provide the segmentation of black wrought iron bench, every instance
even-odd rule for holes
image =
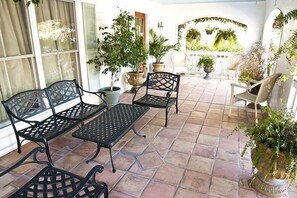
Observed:
[[[46,164],[46,166],[40,171],[28,182],[26,184],[8,197],[58,197],[62,198],[67,197],[90,197],[92,198],[99,197],[104,194],[104,198],[108,198],[108,188],[105,182],[96,182],[95,178],[96,172],[103,172],[103,167],[99,165],[94,166],[85,177],[82,177],[67,171],[53,167],[50,163],[46,161],[42,161],[38,160],[38,154],[44,152],[46,149],[42,147],[37,147],[30,152],[16,163],[9,168],[5,169],[4,171],[0,172],[0,177],[11,171],[16,168],[22,165],[31,163],[42,164]],[[32,156],[32,160],[28,159]]]
[[[2,102],[10,120],[15,133],[19,153],[21,153],[21,145],[24,140],[29,140],[38,143],[44,143],[50,163],[52,163],[48,146],[48,141],[60,135],[81,124],[86,119],[108,108],[103,98],[103,104],[95,105],[91,105],[83,102],[80,90],[82,90],[78,85],[75,80],[64,80],[55,83],[45,89],[37,89],[21,92]],[[56,107],[58,106],[79,98],[79,103],[69,107],[60,112],[56,112]],[[100,93],[95,93],[86,91],[86,92],[95,94],[101,99]],[[19,138],[23,138],[22,142]]]
[[[29,140],[38,143],[42,142],[45,146],[46,150],[50,163],[52,163],[48,146],[48,141],[54,138],[75,127],[80,124],[80,120],[69,119],[53,114],[49,104],[49,101],[45,92],[46,90],[36,89],[34,90],[30,90],[18,93],[7,100],[2,102],[10,120],[15,133],[18,148],[18,152],[21,153],[21,145],[24,140]],[[19,138],[23,138],[22,142]]]
[[[85,90],[79,86],[76,80],[64,80],[56,82],[52,84],[45,89],[49,100],[50,101],[50,105],[53,111],[53,114],[63,117],[71,119],[76,119],[80,120],[83,125],[83,121],[107,109],[107,104],[102,97],[105,93],[103,92],[92,92]],[[86,93],[96,95],[101,103],[97,105],[85,103],[82,98],[82,93]],[[58,107],[75,99],[79,99],[79,103],[76,104],[62,111],[58,111]]]
[[[171,106],[175,104],[176,109],[176,113],[178,113],[178,100],[179,90],[180,76],[172,73],[166,72],[157,72],[153,73],[149,73],[145,82],[142,86],[136,89],[134,96],[132,100],[132,104],[152,107],[155,108],[165,108],[165,127],[167,127],[168,119],[168,113]],[[146,87],[145,94],[141,97],[137,99],[137,94],[140,89],[145,86]]]

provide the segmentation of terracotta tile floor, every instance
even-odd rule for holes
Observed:
[[[237,103],[237,107],[233,105],[232,118],[227,117],[228,106],[230,94],[230,81],[213,79],[207,81],[199,77],[190,77],[182,76],[180,90],[179,113],[175,115],[175,107],[171,108],[168,127],[164,129],[164,110],[155,109],[151,108],[136,124],[135,128],[142,134],[146,135],[145,139],[137,136],[131,131],[120,140],[112,149],[116,169],[116,173],[112,173],[108,149],[102,148],[99,156],[88,164],[84,163],[86,159],[93,155],[97,146],[90,142],[84,142],[71,136],[72,131],[50,142],[52,157],[56,166],[83,176],[96,164],[102,164],[105,168],[102,174],[97,174],[96,179],[108,183],[111,198],[120,197],[164,198],[168,197],[183,198],[251,197],[264,197],[248,187],[248,180],[253,172],[248,152],[244,157],[240,157],[240,153],[247,139],[242,133],[231,134],[233,128],[240,122],[254,122],[254,114],[252,110],[245,110],[242,103]],[[0,197],[6,197],[30,179],[42,166],[26,165],[0,178]],[[19,155],[14,151],[0,158],[0,167],[6,167],[33,148],[35,144],[30,143],[23,146],[23,153]],[[124,92],[121,96],[121,103],[131,103],[133,94]],[[290,197],[297,197],[297,192],[295,187],[291,185],[289,193]]]

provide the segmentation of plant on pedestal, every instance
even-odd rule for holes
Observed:
[[[204,71],[206,73],[206,77],[205,75],[204,79],[209,80],[210,78],[209,73],[211,73],[214,69],[214,57],[210,55],[202,55],[199,60],[197,64],[197,66],[199,69],[203,67]]]
[[[251,127],[246,128],[244,132],[250,139],[246,144],[241,154],[242,157],[248,149],[251,148],[251,156],[253,165],[258,171],[251,180],[250,185],[257,190],[262,193],[269,196],[283,196],[287,195],[287,182],[290,180],[296,180],[297,176],[297,122],[294,121],[294,117],[286,111],[278,110],[280,111],[275,111],[267,107],[264,111],[267,113],[266,118],[260,121]],[[234,130],[237,131],[241,128],[239,127]]]

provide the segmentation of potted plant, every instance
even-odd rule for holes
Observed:
[[[201,37],[201,33],[197,30],[192,28],[188,30],[186,36],[186,40],[189,42],[193,40],[197,40],[200,41]]]
[[[204,71],[206,74],[207,75],[203,78],[207,80],[210,79],[209,73],[211,73],[214,69],[214,64],[215,62],[213,56],[209,55],[202,55],[199,60],[197,64],[197,66],[199,69],[203,67]]]
[[[214,40],[214,44],[213,45],[214,47],[218,47],[220,45],[225,42],[227,42],[231,44],[231,43],[235,43],[237,42],[237,38],[236,34],[234,30],[230,28],[226,29],[220,29],[218,30]]]
[[[280,12],[274,19],[274,21],[272,27],[275,29],[281,29],[283,26],[283,18],[284,16],[282,12]]]
[[[267,107],[264,110],[267,114],[266,118],[260,121],[251,127],[245,128],[245,135],[251,139],[246,143],[241,155],[242,157],[248,149],[251,149],[251,157],[253,165],[258,171],[252,178],[250,182],[251,186],[260,192],[271,197],[282,196],[287,194],[287,181],[294,180],[297,178],[297,123],[291,114],[282,110],[275,111]],[[235,129],[237,132],[241,127]]]
[[[143,37],[138,35],[134,33],[134,38],[130,44],[131,44],[129,48],[130,48],[129,65],[132,70],[131,72],[128,72],[128,77],[129,75],[128,81],[133,87],[134,88],[138,87],[144,83],[145,79],[145,75],[144,73],[146,69],[145,64],[148,54],[148,52],[145,47],[143,41]]]
[[[170,49],[174,49],[176,46],[176,44],[172,45],[168,45],[165,43],[169,40],[165,38],[165,37],[161,35],[157,35],[153,29],[150,29],[149,34],[150,34],[149,45],[149,54],[155,58],[155,62],[153,64],[154,69],[152,70],[155,72],[159,72],[164,71],[165,65],[161,60]]]
[[[99,69],[104,75],[110,73],[110,86],[99,89],[106,93],[105,99],[107,102],[109,107],[114,106],[119,101],[120,87],[115,87],[114,83],[119,80],[120,71],[122,67],[127,67],[130,62],[130,54],[129,47],[127,48],[131,42],[131,22],[135,19],[126,11],[120,10],[119,14],[113,21],[110,29],[107,27],[99,27],[99,31],[101,31],[102,38],[97,38],[97,54],[94,58],[87,61],[88,64],[95,64],[95,67]]]
[[[207,27],[206,25],[205,31],[207,35],[212,35],[210,34],[214,33],[212,32],[218,28],[213,27],[209,25]]]

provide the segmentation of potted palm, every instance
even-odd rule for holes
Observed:
[[[281,110],[275,111],[270,108],[265,108],[264,110],[267,114],[266,118],[260,121],[251,127],[245,128],[245,135],[249,137],[249,140],[246,144],[241,154],[242,157],[248,149],[251,149],[251,157],[253,165],[258,171],[252,178],[250,181],[251,186],[258,191],[270,197],[274,197],[287,195],[287,188],[288,190],[287,182],[289,181],[296,180],[297,176],[297,123],[294,118],[290,113]],[[234,129],[238,130],[242,127]]]
[[[119,80],[120,71],[122,67],[127,67],[129,64],[130,52],[128,47],[131,42],[131,22],[135,19],[126,11],[120,10],[119,15],[114,19],[112,23],[111,28],[105,27],[98,27],[102,37],[97,39],[97,54],[94,58],[87,61],[88,64],[95,64],[95,67],[99,69],[103,74],[110,74],[110,86],[100,89],[100,91],[104,91],[106,94],[105,99],[107,102],[109,107],[114,106],[119,101],[120,87],[115,87],[114,83]]]
[[[149,34],[150,34],[149,45],[149,54],[155,58],[155,62],[153,64],[154,69],[152,70],[155,72],[159,72],[164,71],[165,65],[161,60],[170,49],[174,49],[176,46],[176,44],[172,45],[168,45],[165,43],[169,40],[165,38],[165,37],[161,35],[157,35],[155,31],[152,29],[150,29]]]
[[[204,79],[209,80],[210,78],[209,73],[211,73],[214,69],[214,62],[215,64],[213,56],[209,55],[202,55],[199,60],[197,64],[197,66],[199,69],[203,67],[205,74],[206,72],[206,77],[205,75]]]

